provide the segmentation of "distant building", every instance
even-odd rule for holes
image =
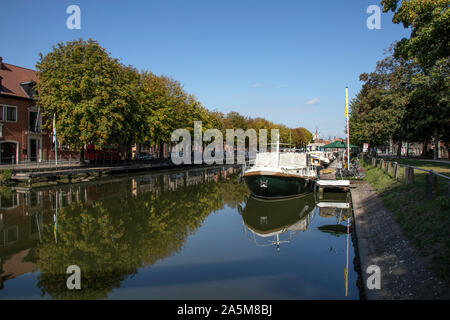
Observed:
[[[36,72],[33,70],[17,66],[10,64],[4,63],[2,57],[0,57],[0,164],[15,164],[26,161],[33,162],[38,162],[55,159],[54,146],[52,142],[50,130],[43,130],[41,111],[35,102],[36,93],[33,88],[34,84],[38,81]],[[61,150],[58,146],[58,158],[78,157],[78,153],[64,148]]]
[[[32,85],[38,80],[35,71],[2,62],[4,61],[0,56],[0,164],[10,163],[16,163],[27,160],[32,161],[41,161],[47,155],[51,149],[51,142],[48,132],[41,130],[42,120],[34,99],[35,92]]]
[[[424,143],[413,143],[403,142],[401,148],[401,156],[420,157],[433,157],[434,151],[434,143],[429,143],[424,147]],[[399,144],[395,143],[391,140],[387,146],[377,148],[377,153],[382,154],[397,155],[399,146]],[[439,141],[438,159],[450,159],[450,151],[443,141]],[[425,152],[425,154],[422,153]]]
[[[310,145],[311,151],[314,151],[321,150],[321,147],[328,144],[332,142],[332,141],[319,138],[319,133],[317,129],[316,128],[316,132],[313,135],[313,141]]]

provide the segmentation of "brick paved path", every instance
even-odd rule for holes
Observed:
[[[361,269],[363,277],[363,283],[367,299],[450,299],[450,287],[439,279],[428,269],[428,265],[424,258],[419,255],[416,249],[411,246],[403,235],[399,225],[394,220],[393,214],[384,207],[381,199],[367,182],[363,182],[356,188],[351,190],[355,219],[355,225],[361,264]],[[371,275],[366,273],[368,265],[378,265],[381,270],[381,290],[367,289],[367,277]]]

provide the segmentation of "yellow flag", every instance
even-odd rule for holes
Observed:
[[[345,118],[347,118],[348,106],[348,87],[346,87],[345,100]]]

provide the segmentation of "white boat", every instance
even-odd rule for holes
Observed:
[[[330,164],[333,159],[334,161],[334,156],[331,152],[319,151],[312,151],[308,153],[310,155],[311,159],[313,165],[317,166],[326,167]]]
[[[313,184],[312,181],[317,179],[317,172],[314,166],[308,164],[308,154],[295,152],[279,152],[279,144],[277,143],[276,152],[271,152],[257,153],[253,166],[245,170],[243,176],[245,182],[249,188],[253,196],[267,198],[274,198],[289,197],[310,191]]]

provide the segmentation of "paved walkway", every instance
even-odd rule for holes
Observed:
[[[437,162],[438,163],[450,164],[450,160],[438,160],[422,159],[417,159],[419,161]],[[416,159],[411,159],[411,160],[415,160]]]
[[[381,199],[367,182],[361,182],[357,188],[351,190],[355,219],[355,224],[363,281],[367,300],[378,299],[450,299],[450,287],[435,276],[428,268],[428,264],[408,242],[403,235],[399,225],[394,220],[393,214],[384,207]],[[381,270],[381,289],[375,289],[369,290],[366,285],[369,274],[365,273],[369,265],[378,265]]]
[[[320,179],[329,180],[335,180],[336,178],[335,172],[337,164],[337,159],[336,159],[331,162],[331,164],[325,169],[331,169],[332,171],[331,173],[327,173],[325,174],[321,172],[320,171],[319,177],[320,175]]]

